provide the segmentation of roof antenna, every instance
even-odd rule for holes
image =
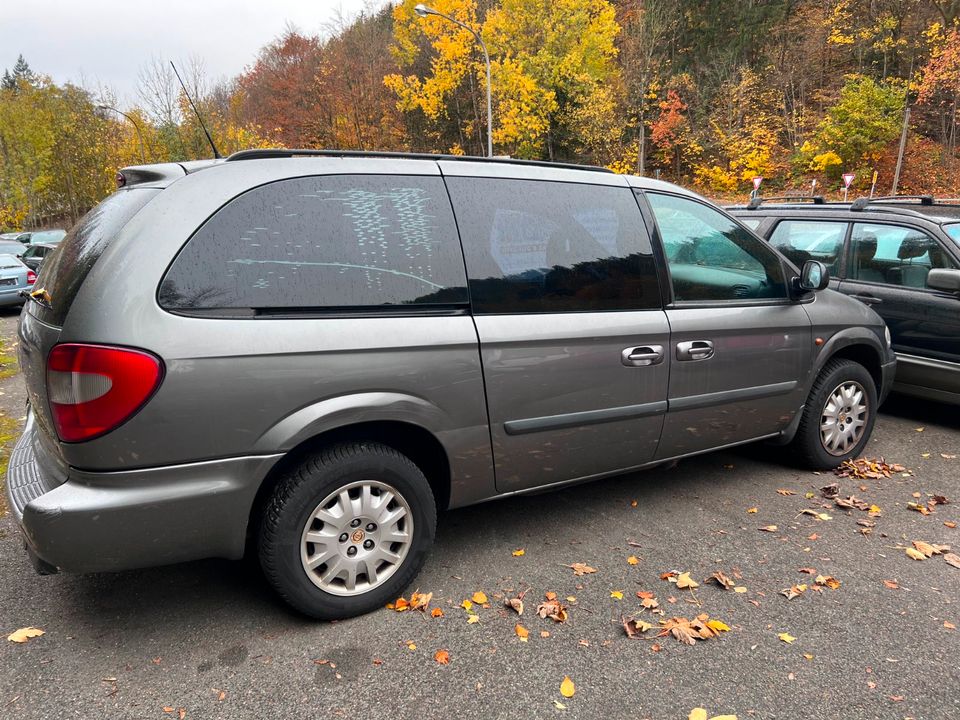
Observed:
[[[172,60],[170,63],[183,90],[183,91],[196,115],[206,137],[213,151],[215,160],[222,157],[219,153],[212,138],[205,125],[202,118],[174,64]]]

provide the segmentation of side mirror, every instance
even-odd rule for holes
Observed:
[[[932,289],[940,290],[948,292],[960,292],[960,270],[952,269],[931,269],[928,274],[927,279],[927,286]]]
[[[828,287],[829,281],[829,271],[825,264],[819,261],[813,260],[807,260],[803,266],[799,280],[799,286],[802,291],[819,291]]]

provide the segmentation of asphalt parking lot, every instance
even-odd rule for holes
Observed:
[[[960,571],[938,555],[918,562],[904,552],[915,541],[959,547],[960,491],[960,415],[956,408],[894,397],[881,414],[868,455],[907,467],[883,479],[853,479],[796,470],[777,448],[753,447],[702,456],[669,468],[621,477],[543,495],[515,498],[447,513],[441,519],[436,546],[415,586],[434,595],[427,612],[383,610],[345,622],[313,623],[291,613],[274,598],[253,563],[210,561],[110,575],[39,577],[29,566],[11,517],[0,518],[0,629],[4,635],[29,625],[46,633],[20,645],[0,639],[0,716],[22,718],[618,718],[685,719],[694,707],[742,718],[910,718],[936,720],[960,717]],[[660,620],[705,614],[731,628],[689,646],[670,636],[656,637]],[[22,417],[22,382],[14,376],[0,380],[0,407],[9,424]],[[837,481],[841,498],[853,495],[876,510],[843,509],[821,495],[820,488]],[[568,608],[565,623],[541,618],[534,611],[549,591]],[[656,627],[635,640],[627,637],[620,619],[636,615]],[[907,507],[937,495],[949,500],[927,516]],[[661,575],[687,571],[700,587],[684,590]],[[642,611],[638,591],[652,592],[664,614]],[[746,592],[703,582],[721,570]],[[523,616],[503,606],[503,599],[526,591]],[[0,321],[0,335],[11,341],[17,316],[8,312]],[[840,587],[813,589],[817,574],[839,579]],[[461,605],[479,591],[489,597],[488,607]],[[799,583],[809,588],[791,601],[779,592]],[[568,676],[576,686],[572,698],[560,694],[561,681]],[[572,563],[588,564],[597,572],[575,576]],[[526,643],[515,632],[517,622],[530,632]],[[434,660],[437,650],[448,651],[448,665]]]

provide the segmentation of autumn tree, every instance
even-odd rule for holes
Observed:
[[[940,141],[945,147],[947,157],[954,158],[957,150],[958,116],[958,104],[960,104],[960,32],[956,29],[951,29],[936,46],[930,59],[922,71],[917,98],[918,105],[933,116],[935,131]]]

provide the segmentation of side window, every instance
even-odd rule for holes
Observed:
[[[443,180],[438,177],[346,175],[306,177],[280,181],[250,190],[224,206],[196,232],[174,261],[159,289],[159,304],[168,309],[231,309],[353,308],[404,305],[466,304],[468,299],[463,261],[456,228]]]
[[[660,308],[660,296],[650,243],[634,196],[628,188],[544,181],[454,177],[446,179],[464,246],[473,307],[476,312],[493,314],[628,310]]]
[[[737,219],[739,219],[740,223],[752,231],[756,231],[763,222],[764,218],[758,217],[741,217]]]
[[[844,222],[809,221],[805,220],[784,220],[777,225],[769,240],[770,244],[787,257],[799,268],[808,260],[817,260],[824,263],[830,271],[831,275],[837,275],[839,270],[839,262],[848,225]]]
[[[927,288],[927,275],[932,268],[956,269],[956,264],[935,239],[921,231],[903,226],[859,223],[854,225],[851,241],[851,254],[847,276],[854,280],[923,289]]]
[[[759,240],[722,213],[701,202],[672,195],[647,192],[646,196],[654,212],[670,271],[675,300],[683,301],[743,300],[785,298],[787,293],[782,264],[779,258]]]

